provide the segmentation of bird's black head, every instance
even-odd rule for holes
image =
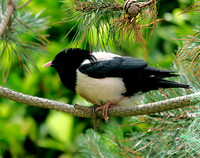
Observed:
[[[73,90],[71,91],[75,91],[76,75],[76,70],[82,63],[85,59],[87,59],[91,62],[95,62],[96,60],[96,58],[92,55],[91,55],[89,51],[84,50],[77,48],[69,48],[71,49],[63,50],[57,54],[53,60],[45,64],[43,67],[51,67],[55,68],[59,75],[62,82],[67,88]]]
[[[72,70],[72,68],[77,69],[85,59],[87,59],[91,62],[93,62],[95,61],[95,57],[91,55],[89,51],[80,49],[78,48],[72,48],[63,50],[57,54],[51,64],[51,67],[53,67],[57,70],[62,69],[67,69],[69,66]]]

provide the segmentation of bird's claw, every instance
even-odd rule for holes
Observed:
[[[108,110],[109,108],[112,104],[112,102],[110,102],[108,103],[103,106],[96,108],[96,111],[98,111],[102,109],[103,111],[103,117],[106,123],[108,123],[109,116],[108,115]]]
[[[103,117],[106,123],[108,123],[109,116],[108,115],[108,110],[110,107],[111,106],[115,105],[119,102],[129,98],[130,97],[124,97],[118,100],[112,101],[111,101],[100,107],[96,108],[96,111],[98,111],[102,109],[103,111]]]

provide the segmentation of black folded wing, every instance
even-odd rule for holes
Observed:
[[[134,58],[128,57],[114,57],[113,59],[109,60],[100,61],[92,63],[84,64],[79,67],[79,71],[91,77],[96,78],[115,77],[121,77],[129,75],[135,73],[133,72],[138,72],[138,70],[145,69],[143,68],[147,67],[148,63],[142,60]]]

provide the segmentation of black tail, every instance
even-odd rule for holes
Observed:
[[[137,72],[141,74],[137,75],[139,76],[138,78],[136,74],[135,76],[124,77],[123,80],[125,84],[127,92],[123,95],[128,96],[130,96],[139,92],[143,92],[144,93],[153,90],[157,90],[161,88],[190,88],[190,86],[189,85],[176,82],[167,80],[163,78],[170,77],[179,76],[176,71],[171,71],[158,69],[148,66],[149,67],[145,67],[142,72]]]
[[[190,86],[188,85],[176,82],[167,80],[161,78],[155,77],[150,77],[146,79],[141,86],[142,86],[142,92],[147,92],[153,90],[157,90],[161,88],[190,88]]]
[[[159,88],[192,88],[188,85],[184,84],[172,81],[161,79],[157,78],[158,89]]]
[[[170,77],[179,76],[177,73],[179,72],[175,71],[171,71],[159,69],[152,67],[149,66],[145,68],[145,72],[147,76],[152,75],[159,78],[163,78]]]
[[[155,90],[161,88],[190,88],[190,86],[188,85],[176,82],[163,79],[163,78],[170,77],[179,76],[179,75],[177,71],[171,71],[159,69],[157,69],[153,67],[148,66],[148,67],[145,68],[145,74],[148,75],[150,75],[146,78],[146,82],[150,84],[146,87],[149,87],[149,91],[151,88],[151,90]]]

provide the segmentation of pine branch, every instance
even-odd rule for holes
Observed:
[[[200,28],[198,25],[197,28],[199,30],[195,30],[195,33],[192,35],[187,37],[187,39],[182,39],[180,40],[185,40],[181,47],[177,53],[174,60],[178,65],[178,63],[182,63],[182,67],[186,68],[185,69],[185,71],[188,75],[189,72],[193,74],[197,80],[197,85],[199,84],[200,78],[200,58],[200,48],[199,44],[200,38]]]
[[[16,9],[20,9],[23,8],[33,0],[28,0],[27,2],[22,5],[18,7],[16,7]]]
[[[47,29],[48,23],[47,18],[41,17],[41,11],[35,15],[29,11],[24,12],[24,10],[20,10],[20,8],[24,7],[31,1],[29,0],[25,3],[19,7],[17,7],[19,1],[11,0],[4,2],[7,4],[5,8],[3,2],[0,7],[0,12],[4,14],[0,16],[0,37],[1,43],[0,58],[1,62],[0,67],[0,71],[3,77],[0,78],[5,83],[9,75],[12,70],[12,62],[18,59],[19,68],[23,68],[24,71],[30,71],[33,67],[37,69],[36,65],[34,63],[34,57],[38,54],[42,54],[39,52],[46,52],[46,44],[50,42],[47,39],[47,35],[44,35],[44,30]]]
[[[66,17],[59,23],[64,22],[70,22],[74,21],[76,23],[72,29],[66,34],[66,36],[78,25],[78,30],[74,36],[71,45],[77,45],[85,39],[89,39],[89,43],[95,45],[95,49],[102,48],[106,49],[106,46],[110,44],[114,44],[118,47],[120,46],[124,47],[127,42],[133,43],[133,38],[143,48],[145,48],[147,44],[143,36],[146,31],[148,38],[152,36],[153,31],[157,24],[155,24],[163,19],[157,19],[157,0],[152,0],[145,2],[140,2],[134,3],[134,0],[129,0],[122,2],[115,0],[110,1],[106,0],[96,1],[84,0],[75,0],[71,2],[66,2],[66,5],[63,6],[66,7],[65,12]],[[97,34],[97,41],[90,40],[92,33]],[[147,33],[149,30],[152,33]]]
[[[180,14],[189,13],[187,12],[194,11],[199,11],[200,13],[200,2],[196,2],[196,3],[183,10]]]
[[[93,118],[97,117],[100,118],[102,117],[102,113],[103,112],[99,111],[94,114],[93,109],[94,111],[93,107],[86,107],[78,105],[71,105],[55,101],[23,94],[0,86],[0,97],[15,101],[21,103],[30,105],[38,107],[50,109],[65,112],[73,115],[78,117]],[[192,94],[175,98],[157,102],[153,103],[137,105],[129,106],[112,106],[109,110],[109,116],[112,117],[121,117],[126,116],[139,115],[150,114],[175,109],[182,107],[193,105],[200,103],[200,92],[199,92]]]
[[[15,9],[15,0],[9,0],[5,13],[5,15],[4,15],[0,25],[0,36],[1,38],[8,24],[12,14],[13,14],[13,13]]]

